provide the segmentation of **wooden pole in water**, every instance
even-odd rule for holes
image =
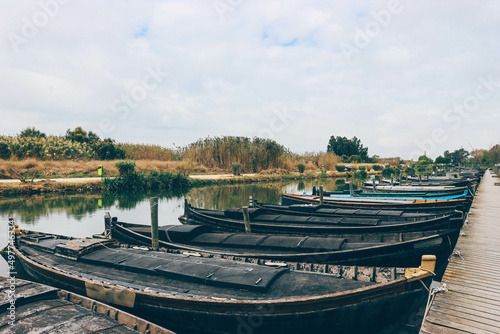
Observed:
[[[323,195],[324,197],[323,190],[323,186],[320,186],[319,188],[320,204],[321,205],[325,204],[324,203]]]
[[[247,206],[243,206],[242,209],[244,219],[245,227],[245,231],[247,234],[251,233],[250,219],[249,214],[248,208]]]
[[[104,216],[105,226],[105,231],[104,233],[106,238],[111,238],[111,217],[109,212],[105,212],[105,218]]]
[[[394,174],[391,174],[391,186],[394,186]]]
[[[151,222],[151,227],[152,247],[156,250],[157,250],[159,246],[158,233],[158,198],[153,196],[150,200]]]
[[[349,188],[350,196],[353,197],[354,197],[354,193],[353,186],[352,182],[349,183]]]

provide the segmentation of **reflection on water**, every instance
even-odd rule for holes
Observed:
[[[211,209],[222,210],[232,207],[240,207],[248,204],[249,196],[262,203],[276,204],[280,203],[282,193],[311,193],[313,186],[322,185],[325,190],[345,189],[343,181],[332,179],[322,179],[320,180],[300,181],[285,183],[271,183],[204,187],[191,189],[188,193],[133,194],[109,195],[102,196],[94,194],[90,195],[86,194],[60,195],[40,195],[11,199],[0,199],[0,214],[4,225],[1,230],[6,230],[8,218],[12,217],[21,228],[76,237],[89,237],[104,230],[104,213],[109,211],[112,216],[116,216],[119,220],[144,224],[150,224],[150,212],[149,197],[154,196],[159,197],[159,221],[160,225],[179,224],[178,217],[183,214],[185,198],[193,206]]]
[[[210,209],[223,210],[233,207],[248,206],[249,196],[262,203],[279,204],[281,200],[281,193],[311,193],[314,186],[322,185],[325,190],[342,190],[346,188],[343,180],[327,179],[321,180],[300,181],[284,183],[271,183],[204,187],[192,189],[186,193],[135,194],[107,195],[102,196],[94,194],[50,195],[41,195],[4,199],[0,199],[0,214],[1,218],[0,249],[7,245],[8,218],[13,218],[20,228],[75,237],[90,237],[94,234],[102,233],[104,229],[104,214],[108,212],[118,220],[150,225],[150,207],[149,198],[153,196],[159,197],[159,225],[179,224],[178,217],[184,213],[184,199],[194,206]],[[9,274],[8,265],[4,258],[0,256],[0,275],[5,276]],[[16,262],[17,278],[28,278],[21,274],[22,269]]]

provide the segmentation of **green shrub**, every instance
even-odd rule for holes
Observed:
[[[366,166],[359,166],[359,171],[366,171]]]
[[[125,191],[130,192],[153,191],[157,191],[172,190],[176,191],[189,188],[191,184],[188,178],[180,173],[174,174],[167,172],[157,172],[155,171],[150,173],[143,173],[131,172],[116,178],[112,178],[104,179],[103,184],[105,188],[108,192],[121,192]]]
[[[366,179],[368,174],[367,174],[366,170],[359,170],[354,173],[354,178],[359,179]]]
[[[351,155],[349,159],[349,162],[359,162],[361,161],[361,157],[358,155]]]
[[[299,173],[304,173],[305,169],[305,165],[302,163],[300,163],[297,165]]]
[[[346,168],[346,166],[344,165],[336,165],[335,167],[338,172],[344,172]]]
[[[11,150],[10,152],[9,146],[6,142],[2,141],[0,141],[0,159],[9,159],[11,155]]]
[[[122,176],[130,174],[134,172],[135,170],[135,162],[133,161],[120,161],[115,164],[116,167],[118,168],[120,176]]]
[[[30,158],[36,158],[42,160],[63,160],[86,159],[91,159],[94,157],[94,153],[89,145],[71,141],[63,138],[54,136],[46,137],[24,136],[18,136],[17,138],[4,136],[0,138],[0,142],[7,145],[7,148],[3,145],[2,153],[6,156],[9,151],[9,157],[13,156],[19,159]]]
[[[385,178],[391,178],[392,175],[397,176],[399,174],[399,170],[395,168],[389,167],[382,169],[382,176]]]
[[[241,173],[241,164],[238,162],[233,162],[231,165],[232,170],[234,175],[237,176],[239,176]]]
[[[372,166],[372,169],[375,171],[379,171],[383,168],[379,165],[376,165],[376,164]]]

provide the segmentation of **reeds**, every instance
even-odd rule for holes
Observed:
[[[244,172],[256,172],[271,168],[281,168],[283,164],[283,158],[291,154],[285,147],[270,139],[255,138],[251,139],[247,137],[223,136],[225,137],[218,137],[201,139],[180,150],[179,153],[183,160],[188,160],[204,166],[208,168],[217,168],[224,169],[229,171],[232,163],[240,163]]]
[[[177,157],[175,152],[173,149],[167,148],[157,145],[143,144],[123,143],[118,145],[125,153],[126,159],[135,160],[150,160],[169,161],[176,160]]]

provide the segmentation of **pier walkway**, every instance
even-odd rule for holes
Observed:
[[[494,185],[500,181],[491,171],[486,171],[475,198],[468,218],[469,222],[464,228],[455,249],[455,253],[452,257],[442,280],[449,291],[435,294],[432,305],[422,326],[420,333],[430,334],[466,333],[483,334],[500,333],[500,186]]]

